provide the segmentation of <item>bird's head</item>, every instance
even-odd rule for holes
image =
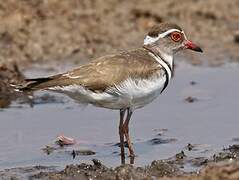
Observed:
[[[153,47],[168,54],[174,54],[179,51],[184,49],[188,49],[199,52],[203,52],[201,48],[191,41],[187,39],[187,38],[184,32],[178,25],[171,23],[162,23],[158,25],[151,28],[151,29],[146,36],[144,40],[144,46]]]

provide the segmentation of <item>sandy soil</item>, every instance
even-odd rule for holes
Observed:
[[[190,38],[201,45],[205,52],[206,56],[189,55],[194,57],[191,61],[195,63],[200,63],[200,60],[209,59],[210,63],[215,64],[222,63],[226,59],[238,61],[239,53],[238,54],[239,47],[238,43],[235,39],[235,34],[239,29],[239,2],[235,0],[226,1],[222,0],[185,0],[183,1],[171,0],[166,1],[162,0],[143,0],[139,2],[138,0],[123,1],[117,0],[75,0],[63,1],[51,0],[47,1],[35,0],[10,0],[8,1],[0,0],[0,62],[7,62],[16,61],[25,67],[27,62],[34,62],[65,61],[65,60],[78,63],[79,61],[124,49],[137,47],[141,46],[145,34],[149,28],[155,24],[165,21],[175,22],[183,27]]]

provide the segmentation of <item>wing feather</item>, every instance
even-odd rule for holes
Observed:
[[[128,78],[146,78],[152,75],[156,71],[160,70],[160,67],[156,61],[150,56],[146,50],[142,49],[138,49],[133,51],[125,52],[121,53],[117,55],[105,56],[94,60],[87,64],[83,65],[78,68],[66,73],[53,76],[47,78],[33,79],[32,82],[27,86],[31,89],[36,90],[42,89],[46,89],[57,86],[68,86],[73,84],[82,86],[93,91],[103,91],[108,88],[120,83]]]

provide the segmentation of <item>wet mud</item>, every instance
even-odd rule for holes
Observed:
[[[0,171],[0,176],[4,179],[19,179],[23,178],[30,179],[44,179],[49,180],[62,179],[103,179],[110,179],[138,179],[150,179],[161,178],[166,180],[183,179],[187,180],[188,179],[193,180],[214,179],[216,180],[225,179],[235,180],[239,178],[239,163],[238,159],[239,153],[239,145],[234,144],[227,148],[207,159],[203,158],[190,158],[185,155],[183,151],[177,154],[173,157],[165,160],[157,160],[153,161],[150,165],[143,167],[137,167],[128,164],[119,166],[114,168],[110,168],[104,165],[100,160],[96,159],[92,159],[92,162],[88,164],[84,163],[76,165],[67,165],[63,170],[59,170],[55,167],[39,166],[28,167],[7,169]],[[182,167],[190,162],[194,166],[202,168],[200,171],[194,172],[185,172]]]

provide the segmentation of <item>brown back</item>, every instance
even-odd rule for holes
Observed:
[[[49,80],[36,85],[31,89],[47,89],[51,87],[58,86],[66,86],[74,84],[83,86],[88,89],[95,91],[104,91],[107,87],[111,87],[115,85],[120,83],[128,78],[147,78],[151,76],[154,72],[159,70],[158,62],[149,55],[147,50],[143,49],[144,48],[141,48],[134,50],[120,53],[116,55],[111,55],[98,58],[94,60],[87,64],[83,65],[78,68],[66,73],[57,75],[56,76],[52,76],[48,78]]]

